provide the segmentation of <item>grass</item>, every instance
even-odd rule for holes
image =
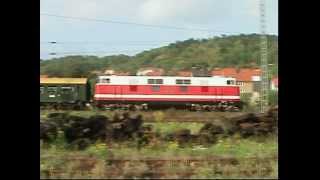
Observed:
[[[173,173],[173,175],[168,175],[164,177],[178,178],[182,177],[176,173],[183,170],[194,174],[190,178],[236,178],[247,177],[256,178],[258,177],[277,178],[277,160],[272,159],[261,162],[253,160],[248,161],[248,158],[257,157],[261,158],[266,157],[277,157],[278,151],[278,145],[275,137],[250,138],[244,139],[237,135],[220,140],[215,144],[205,148],[193,145],[182,148],[175,142],[165,142],[155,141],[141,149],[137,149],[137,143],[133,141],[124,143],[112,143],[111,146],[101,141],[91,145],[86,149],[81,151],[70,148],[66,143],[61,132],[57,139],[48,145],[41,143],[40,150],[40,163],[41,177],[68,178],[99,178],[109,176],[108,173],[113,172],[121,172],[122,178],[139,177],[143,177],[151,171],[149,165],[145,163],[134,163],[124,164],[119,167],[107,164],[106,159],[143,159],[147,158],[162,159],[185,158],[203,158],[211,156],[224,157],[230,157],[238,159],[240,164],[236,165],[210,164],[199,165],[191,168],[180,165],[175,168],[167,167],[167,172]],[[183,128],[190,129],[192,134],[196,134],[203,125],[202,123],[170,122],[163,122],[168,116],[173,118],[181,116],[196,116],[200,114],[196,112],[194,113],[169,110],[164,112],[159,111],[151,112],[144,112],[145,118],[154,118],[155,122],[144,124],[152,124],[155,130],[164,135]],[[114,112],[106,111],[68,111],[70,114],[85,117],[98,114],[104,115],[111,117]],[[42,118],[46,117],[48,113],[52,113],[53,111],[42,110],[40,114]],[[226,115],[222,113],[211,113],[210,117],[218,117]],[[84,160],[69,160],[70,157],[84,157]],[[61,171],[55,174],[53,169]],[[205,113],[201,116],[209,116]]]
[[[132,143],[115,144],[111,149],[106,144],[99,142],[82,151],[69,149],[65,148],[63,143],[59,144],[61,141],[56,142],[48,147],[41,146],[40,150],[41,164],[40,168],[43,177],[47,176],[46,172],[52,169],[59,169],[63,171],[63,176],[66,177],[86,178],[91,177],[91,178],[104,177],[105,173],[111,172],[113,167],[106,164],[105,160],[110,158],[119,159],[143,159],[148,158],[161,159],[184,158],[192,158],[190,157],[204,158],[208,156],[229,157],[239,159],[240,165],[225,165],[221,164],[211,165],[204,165],[193,167],[188,171],[197,172],[191,177],[195,178],[230,177],[277,177],[277,160],[268,160],[264,162],[260,162],[246,159],[252,157],[268,157],[277,156],[277,144],[272,137],[266,139],[262,142],[256,139],[240,139],[236,137],[232,137],[220,141],[216,144],[206,149],[191,147],[179,148],[174,142],[170,143],[162,143],[155,146],[148,146],[139,150],[134,147]],[[131,173],[140,174],[150,171],[146,163],[131,164],[123,164],[123,176],[136,176]],[[92,161],[93,165],[85,161],[71,161],[67,159],[69,157],[86,157]],[[171,172],[180,171],[189,167],[181,167],[184,165],[179,165],[175,169],[169,168]],[[80,173],[85,171],[80,169],[87,166],[87,174]],[[264,169],[268,170],[268,173],[264,175]]]

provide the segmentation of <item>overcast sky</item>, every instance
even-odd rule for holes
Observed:
[[[124,54],[133,55],[142,51],[163,46],[178,40],[185,40],[191,38],[206,38],[216,36],[223,34],[255,33],[259,33],[259,0],[41,0],[41,4],[40,13],[59,15],[69,17],[76,17],[121,22],[125,24],[69,19],[40,15],[40,36],[41,40],[40,45],[40,58],[46,59],[60,56],[80,54],[103,56],[114,54]],[[267,0],[267,34],[278,34],[278,0]],[[126,22],[150,25],[172,26],[186,28],[182,30],[141,26],[126,24]],[[196,29],[210,29],[210,32],[198,30]],[[46,42],[53,41],[59,42],[56,44],[51,44]],[[49,53],[57,53],[56,56],[49,55]]]

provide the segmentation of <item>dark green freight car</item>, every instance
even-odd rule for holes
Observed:
[[[40,106],[51,106],[55,107],[68,106],[78,107],[80,108],[84,106],[86,102],[89,102],[90,94],[90,90],[88,84],[87,78],[40,78]]]

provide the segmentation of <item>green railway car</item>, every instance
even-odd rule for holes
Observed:
[[[87,78],[40,78],[40,106],[56,106],[54,107],[61,106],[68,106],[79,107],[84,106],[86,102],[89,102],[90,95],[88,83]]]

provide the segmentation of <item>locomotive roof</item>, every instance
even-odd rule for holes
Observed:
[[[87,78],[40,78],[40,84],[86,84],[87,82]]]
[[[198,85],[202,86],[213,85],[228,85],[232,86],[234,84],[228,84],[228,80],[235,81],[235,78],[225,77],[193,77],[171,76],[103,76],[103,75],[97,78],[103,81],[99,82],[100,83],[104,84],[104,83],[108,84],[125,85],[129,84],[132,85],[140,85],[157,84],[157,82],[150,82],[149,84],[149,80],[157,80],[161,79],[163,80],[158,82],[159,84],[170,85],[184,84],[187,85]],[[104,81],[103,83],[104,79],[110,79],[105,82]],[[185,82],[184,80],[190,80],[189,82]],[[178,80],[182,82],[177,83]]]
[[[110,77],[117,78],[142,78],[140,79],[149,78],[153,79],[158,78],[166,78],[171,79],[171,78],[188,79],[236,79],[232,77],[218,76],[201,77],[189,76],[191,77],[187,76],[189,77],[183,76],[122,76],[106,75],[101,75],[97,77],[100,78]]]

